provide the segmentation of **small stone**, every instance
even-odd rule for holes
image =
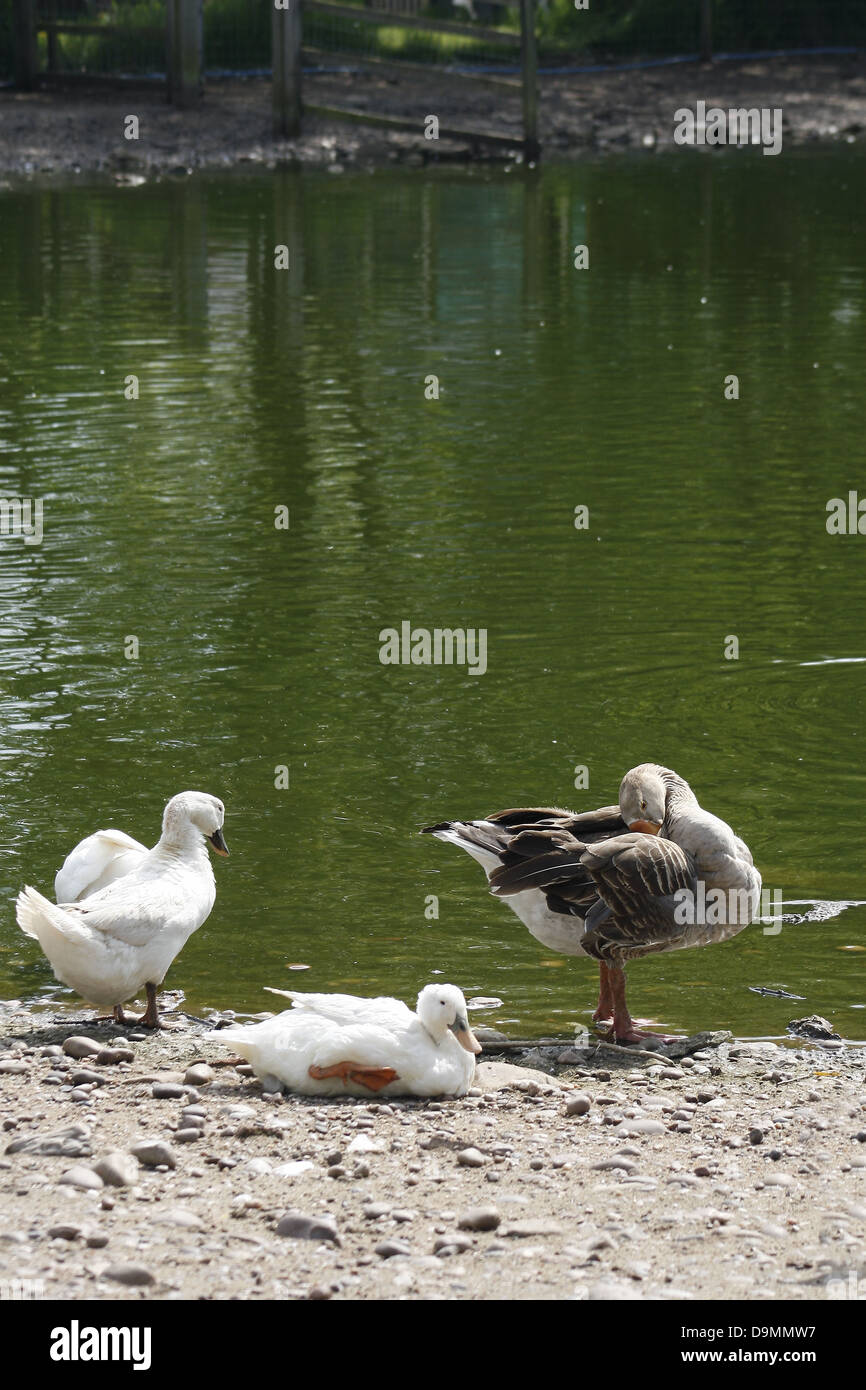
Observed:
[[[23,1061],[9,1060],[0,1062],[0,1074],[7,1074],[11,1075],[28,1073],[29,1069],[28,1064]]]
[[[152,1219],[154,1224],[159,1224],[194,1230],[201,1230],[205,1226],[202,1218],[187,1208],[176,1206],[161,1210]]]
[[[10,1154],[21,1152],[51,1156],[77,1157],[90,1155],[89,1139],[90,1131],[85,1125],[75,1124],[50,1133],[32,1135],[13,1140],[6,1148],[5,1153]]]
[[[539,1159],[532,1159],[529,1165],[531,1171],[541,1171],[545,1166],[543,1161]]]
[[[66,1039],[62,1045],[62,1051],[70,1056],[80,1059],[97,1056],[102,1050],[102,1044],[95,1041],[85,1036],[73,1036]]]
[[[362,1133],[355,1137],[348,1146],[347,1151],[350,1154],[369,1154],[383,1151],[384,1145],[380,1142],[372,1139],[367,1135]]]
[[[112,1266],[105,1270],[103,1277],[128,1286],[142,1286],[151,1285],[156,1282],[154,1276],[143,1265],[129,1264]]]
[[[101,1232],[92,1232],[85,1237],[85,1243],[88,1248],[95,1249],[105,1248],[109,1241],[109,1236]]]
[[[183,1098],[188,1094],[186,1089],[183,1085],[171,1083],[159,1082],[153,1084],[152,1089],[152,1094],[155,1099],[178,1099]]]
[[[627,1136],[652,1135],[661,1135],[666,1133],[665,1127],[660,1121],[649,1119],[633,1119],[622,1122],[615,1131],[617,1135]]]
[[[375,1246],[375,1253],[383,1259],[388,1259],[397,1256],[407,1256],[411,1255],[411,1249],[409,1245],[402,1241],[394,1239],[386,1239]]]
[[[338,1246],[342,1244],[334,1219],[329,1216],[308,1216],[296,1211],[287,1211],[276,1226],[276,1234],[289,1238],[331,1242]]]
[[[94,1071],[81,1069],[73,1072],[69,1079],[74,1086],[101,1086],[107,1084],[108,1078],[104,1075]]]
[[[162,1141],[153,1139],[145,1139],[131,1146],[130,1152],[144,1165],[150,1167],[156,1167],[164,1165],[172,1169],[176,1167],[176,1157],[170,1145]]]
[[[70,1241],[78,1238],[82,1233],[83,1228],[78,1225],[70,1223],[62,1223],[48,1228],[47,1235],[51,1238],[58,1238]]]
[[[494,1205],[470,1208],[458,1219],[458,1228],[477,1231],[491,1231],[497,1229],[501,1222],[501,1215]]]
[[[119,1187],[132,1185],[136,1182],[138,1175],[138,1163],[132,1155],[121,1151],[113,1151],[93,1165],[93,1171],[98,1174],[106,1185]]]
[[[564,1234],[564,1228],[559,1222],[531,1219],[514,1221],[502,1230],[501,1234],[508,1237],[517,1238],[526,1238],[538,1236],[559,1235]]]
[[[133,1049],[120,1047],[107,1047],[100,1049],[95,1058],[96,1064],[102,1066],[117,1065],[123,1062],[132,1062],[136,1058]]]
[[[777,1173],[771,1173],[765,1176],[763,1180],[765,1185],[772,1186],[789,1187],[794,1185],[794,1179],[791,1175],[781,1172]]]
[[[325,1159],[325,1166],[328,1167],[340,1164],[344,1155],[341,1150],[335,1150],[328,1154]]]
[[[749,1140],[752,1145],[758,1145],[762,1143],[764,1138],[764,1131],[758,1127],[751,1127],[749,1130]]]
[[[84,1189],[102,1189],[104,1180],[92,1169],[83,1165],[76,1165],[64,1173],[59,1179],[60,1183]]]
[[[388,1203],[380,1202],[368,1202],[362,1207],[363,1215],[369,1220],[375,1220],[390,1214],[391,1208]]]
[[[342,1164],[333,1164],[328,1167],[326,1171],[328,1177],[335,1179],[338,1179],[347,1176],[347,1170]]]
[[[184,1075],[184,1085],[193,1087],[210,1085],[214,1081],[215,1074],[212,1068],[206,1063],[196,1063],[188,1067]]]
[[[471,1237],[455,1232],[449,1232],[438,1236],[434,1242],[433,1253],[439,1255],[446,1251],[449,1254],[471,1250],[473,1243]]]
[[[202,1137],[202,1129],[196,1125],[179,1129],[175,1133],[174,1138],[176,1143],[186,1143],[196,1141]]]
[[[39,1052],[39,1057],[47,1057],[54,1058],[62,1056],[62,1048],[57,1045],[48,1045],[41,1048]]]
[[[610,1171],[621,1170],[629,1174],[635,1171],[636,1164],[628,1158],[618,1156],[599,1161],[591,1165],[591,1169],[602,1171]]]
[[[470,1147],[457,1152],[457,1161],[459,1165],[467,1167],[475,1168],[483,1166],[487,1161],[486,1157],[475,1147]]]
[[[332,1296],[332,1290],[322,1285],[313,1285],[307,1296],[310,1301],[324,1301],[329,1300]]]
[[[570,1115],[584,1115],[590,1110],[592,1102],[590,1097],[585,1093],[578,1092],[570,1095],[566,1098],[566,1113]]]

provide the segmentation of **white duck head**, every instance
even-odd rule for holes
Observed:
[[[202,835],[219,855],[227,856],[229,851],[222,833],[225,812],[223,802],[216,797],[199,791],[184,791],[171,798],[164,809],[161,844],[165,848],[182,849],[197,841]]]
[[[450,1030],[463,1048],[470,1053],[478,1054],[483,1050],[469,1026],[466,1002],[464,996],[458,987],[447,984],[442,985],[430,984],[419,993],[417,1001],[417,1014],[424,1027],[437,1044],[441,1044]]]

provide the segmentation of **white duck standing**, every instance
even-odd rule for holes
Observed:
[[[137,864],[122,876],[75,902],[53,904],[28,885],[17,898],[17,921],[24,933],[38,940],[58,979],[72,987],[90,1003],[111,1008],[116,1022],[127,1022],[121,1004],[146,988],[147,1009],[141,1021],[145,1026],[158,1027],[157,990],[176,955],[209,915],[215,901],[215,882],[205,843],[206,839],[221,856],[229,853],[223,836],[224,806],[218,798],[202,792],[187,791],[174,796],[165,807],[161,836],[155,848],[142,854]],[[98,832],[73,851],[71,858],[100,836],[120,832]],[[86,894],[87,882],[100,882],[79,873],[79,889]],[[59,876],[63,887],[71,886],[63,876],[69,860]]]
[[[241,1053],[260,1078],[273,1077],[294,1092],[309,1095],[368,1095],[463,1096],[470,1087],[475,1069],[475,1055],[482,1050],[468,1023],[466,1001],[456,985],[429,984],[418,995],[416,1013],[396,998],[362,998],[339,994],[308,994],[271,989],[291,999],[294,1007],[262,1023],[221,1031],[214,1040]]]

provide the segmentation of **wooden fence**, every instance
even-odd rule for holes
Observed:
[[[357,24],[383,25],[465,37],[513,50],[515,65],[519,65],[522,102],[522,141],[526,159],[535,159],[539,156],[535,8],[537,0],[519,0],[520,34],[473,24],[427,18],[415,13],[415,0],[379,0],[381,9],[341,5],[330,0],[272,0],[272,108],[275,133],[289,138],[301,133],[303,111],[397,129],[417,129],[418,123],[345,108],[304,105],[302,98],[302,18],[304,10]],[[203,23],[202,0],[167,0],[167,30],[136,29],[136,35],[165,38],[168,99],[180,107],[195,105],[203,91]],[[13,0],[16,86],[27,91],[53,75],[58,34],[102,34],[121,31],[119,26],[59,21],[54,13],[40,10],[40,0]],[[708,62],[712,56],[712,0],[696,0],[700,13],[700,56]],[[514,136],[439,127],[441,136],[514,147]],[[46,33],[48,69],[40,72],[37,33]],[[497,82],[501,79],[468,74],[474,80]]]

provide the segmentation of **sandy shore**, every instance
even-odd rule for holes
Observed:
[[[418,133],[395,132],[308,115],[301,138],[289,141],[272,138],[269,82],[263,79],[212,82],[199,109],[182,113],[168,106],[160,89],[115,92],[78,89],[31,93],[0,92],[0,172],[27,175],[103,172],[124,180],[238,165],[344,167],[470,159],[486,153],[461,140],[429,141],[422,136],[425,115],[437,114],[443,126],[514,134],[517,150],[521,131],[519,89],[493,88],[436,72],[370,71],[305,77],[304,95],[308,105],[349,107],[366,113],[417,120]],[[866,59],[861,55],[677,66],[541,78],[540,133],[545,158],[583,157],[594,151],[673,148],[674,111],[701,100],[723,107],[779,107],[783,110],[784,148],[807,141],[856,142],[866,134]],[[123,139],[124,115],[139,115],[140,139]],[[501,147],[495,157],[509,157]]]
[[[490,1042],[470,1096],[458,1101],[319,1101],[263,1093],[260,1083],[237,1067],[211,1065],[228,1056],[210,1028],[177,1015],[160,1035],[88,1023],[87,1015],[33,1013],[14,1003],[0,1006],[0,1092],[4,1127],[0,1152],[0,1293],[19,1286],[45,1299],[674,1299],[823,1300],[839,1297],[866,1274],[866,1112],[863,1049],[732,1042],[727,1035],[704,1035],[655,1054],[605,1047],[563,1057],[563,1044],[503,1062]]]

